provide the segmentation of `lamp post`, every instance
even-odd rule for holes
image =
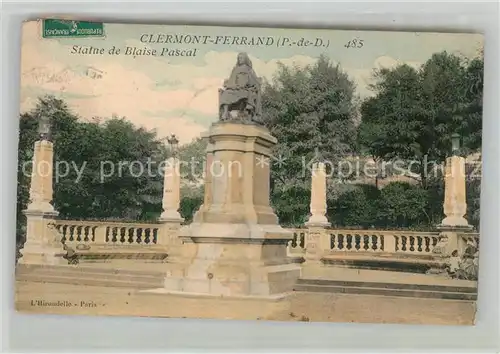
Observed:
[[[167,139],[170,149],[171,152],[173,157],[176,158],[178,153],[178,145],[179,141],[176,136],[175,134],[171,134]]]
[[[163,211],[160,217],[160,221],[165,222],[178,227],[183,220],[179,213],[180,203],[180,169],[178,157],[178,149],[179,141],[175,134],[171,134],[167,139],[167,140],[171,154],[167,161],[164,176],[163,201],[162,200]],[[164,242],[169,242],[169,240],[164,236]]]
[[[461,137],[458,133],[451,134],[451,149],[452,155],[446,159],[445,168],[445,197],[443,209],[446,217],[442,221],[441,225],[447,228],[451,227],[468,229],[470,227],[467,221],[464,217],[467,211],[466,198],[465,158],[460,155],[460,141]]]
[[[39,139],[42,141],[50,141],[51,139],[51,117],[45,115],[41,115],[39,119],[38,128]]]
[[[34,151],[32,159],[32,172],[30,184],[30,202],[27,207],[23,212],[26,217],[26,223],[27,227],[26,236],[26,242],[22,251],[22,257],[18,262],[28,264],[58,264],[63,260],[57,256],[61,251],[61,242],[60,235],[51,228],[58,214],[52,205],[53,193],[53,144],[51,140],[51,113],[47,113],[39,116],[38,127],[37,131],[39,136],[38,140],[34,143]]]
[[[459,156],[460,150],[460,140],[461,136],[457,133],[455,133],[451,135],[451,143],[452,155],[455,156]]]

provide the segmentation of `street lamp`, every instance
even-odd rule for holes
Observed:
[[[458,133],[454,133],[451,137],[452,149],[452,153],[453,155],[457,155],[459,154],[460,146],[460,136]]]
[[[171,151],[173,156],[175,157],[177,156],[178,146],[179,141],[178,140],[175,134],[171,134],[167,139],[168,143],[170,147],[170,151]]]
[[[51,140],[51,126],[50,117],[43,115],[41,115],[39,119],[38,130],[38,132],[40,140],[44,140],[49,141]]]

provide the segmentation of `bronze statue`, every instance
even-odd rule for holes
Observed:
[[[223,89],[219,89],[219,119],[222,121],[235,120],[245,122],[260,122],[261,112],[261,82],[252,67],[252,63],[247,54],[242,52],[238,54],[237,62],[231,73],[230,77],[224,83]],[[231,111],[239,111],[234,120],[231,116]]]

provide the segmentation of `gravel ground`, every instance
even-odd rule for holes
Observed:
[[[473,325],[475,310],[475,302],[432,299],[424,299],[366,295],[352,295],[317,293],[295,293],[284,300],[273,302],[269,301],[202,298],[189,298],[177,296],[140,293],[134,289],[23,282],[16,282],[16,309],[21,312],[36,313],[94,315],[193,318],[214,318],[248,320],[305,321],[381,323],[463,325]]]

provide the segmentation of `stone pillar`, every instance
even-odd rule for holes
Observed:
[[[446,254],[450,255],[453,250],[458,250],[460,255],[465,250],[465,241],[458,236],[458,233],[463,232],[471,231],[473,228],[464,217],[467,211],[466,194],[465,158],[460,156],[452,156],[446,159],[445,172],[445,193],[443,209],[445,216],[438,228],[441,232],[440,236],[442,245],[446,240]]]
[[[164,180],[162,206],[163,210],[159,220],[165,222],[181,223],[183,219],[179,213],[180,203],[180,184],[181,180],[180,175],[180,165],[177,157],[170,157],[166,162],[164,173]]]
[[[443,265],[431,268],[429,273],[443,273],[442,267],[453,251],[457,250],[459,254],[463,254],[466,246],[466,241],[460,237],[460,233],[472,231],[473,228],[464,217],[467,211],[466,192],[465,158],[456,155],[447,158],[445,165],[445,174],[444,178],[445,184],[445,192],[443,208],[445,217],[437,227],[440,232],[439,241],[433,250],[435,257],[444,264]]]
[[[468,222],[464,217],[467,211],[466,196],[465,160],[465,158],[458,156],[454,156],[447,158],[445,168],[445,187],[444,206],[443,206],[445,217],[440,226],[446,226],[470,228]]]
[[[326,203],[326,177],[325,164],[321,162],[313,164],[312,168],[311,191],[310,212],[310,216],[306,225],[309,229],[309,231],[306,235],[305,246],[305,259],[307,263],[315,263],[320,264],[322,255],[323,254],[321,238],[326,236],[325,229],[331,225],[326,218],[327,201]]]
[[[26,241],[21,251],[22,257],[18,262],[25,264],[56,264],[61,262],[61,258],[56,255],[62,253],[62,246],[60,240],[60,235],[54,228],[54,224],[55,220],[58,215],[51,203],[53,196],[53,143],[47,140],[35,141],[30,190],[30,201],[24,213],[27,219],[26,237]]]
[[[159,243],[168,246],[178,246],[182,243],[177,235],[181,225],[184,220],[179,213],[180,203],[180,184],[181,180],[180,175],[180,166],[179,159],[174,155],[165,162],[163,191],[162,206],[163,210],[158,222],[162,223]]]
[[[313,164],[312,168],[311,191],[310,212],[310,216],[307,224],[312,225],[328,227],[330,224],[326,217],[327,202],[326,201],[326,178],[325,163],[320,162]]]
[[[271,149],[276,143],[276,139],[270,135],[266,128],[258,125],[227,122],[213,123],[208,135],[209,141],[207,156],[205,195],[204,203],[196,213],[192,224],[180,229],[180,236],[184,242],[186,267],[168,273],[165,282],[165,291],[193,293],[217,296],[256,296],[271,297],[280,296],[291,291],[296,280],[300,274],[300,266],[291,262],[287,255],[287,244],[293,237],[293,233],[282,228],[278,223],[278,219],[270,205],[270,163]]]

